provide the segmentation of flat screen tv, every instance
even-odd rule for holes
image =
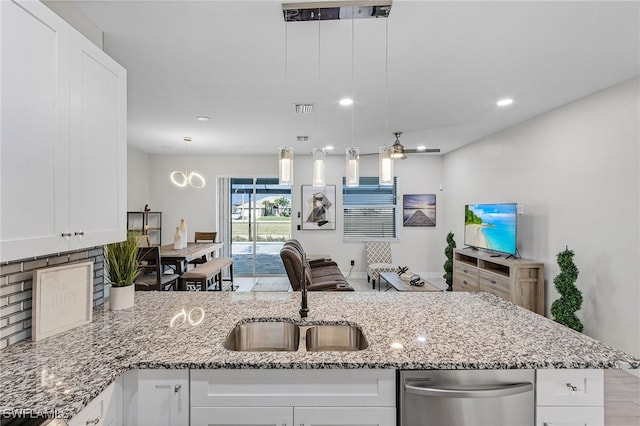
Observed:
[[[465,217],[464,244],[475,248],[484,249],[516,256],[516,246],[517,224],[517,203],[499,203],[497,204],[471,204],[465,205]]]

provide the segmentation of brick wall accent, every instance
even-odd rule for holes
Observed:
[[[82,250],[32,258],[0,264],[0,349],[4,348],[22,340],[31,339],[32,298],[33,270],[51,266],[59,266],[65,264],[71,264],[89,260],[94,261],[93,276],[93,308],[103,306],[105,301],[104,276],[104,248],[100,246]]]

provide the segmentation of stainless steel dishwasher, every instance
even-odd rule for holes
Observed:
[[[400,426],[533,426],[535,405],[534,390],[535,377],[534,370],[402,370],[398,381],[400,410],[399,414]]]

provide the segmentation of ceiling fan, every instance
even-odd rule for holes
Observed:
[[[401,159],[403,160],[407,158],[407,154],[439,153],[440,152],[440,148],[424,148],[408,149],[403,146],[399,140],[400,137],[403,132],[397,131],[392,133],[396,139],[394,143],[391,147],[393,150],[391,157],[394,159]],[[375,154],[360,154],[363,155],[377,155]]]

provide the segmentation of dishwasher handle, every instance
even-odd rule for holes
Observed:
[[[518,394],[528,392],[533,390],[533,384],[529,382],[489,385],[455,385],[454,387],[440,386],[428,384],[423,380],[417,379],[405,379],[404,387],[406,393],[411,394],[429,397],[458,398],[480,398],[499,397]]]

